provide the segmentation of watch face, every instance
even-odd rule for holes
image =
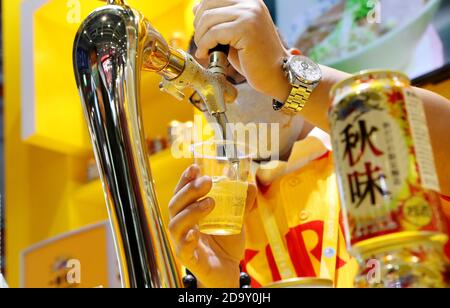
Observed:
[[[295,73],[296,77],[301,81],[305,83],[312,84],[316,83],[320,81],[322,77],[322,73],[319,65],[314,62],[308,58],[303,56],[297,56],[292,58],[291,63],[291,67]]]

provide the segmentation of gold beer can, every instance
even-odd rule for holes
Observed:
[[[439,195],[439,187],[423,103],[411,86],[409,78],[400,72],[386,71],[365,71],[337,84],[331,92],[332,100],[329,116],[331,127],[334,156],[349,249],[362,245],[374,238],[405,232],[423,232],[441,234],[446,234],[446,227],[441,210]],[[441,236],[442,241],[447,237]]]
[[[272,289],[279,288],[284,288],[293,289],[297,288],[302,289],[324,289],[333,288],[333,281],[328,279],[314,278],[292,278],[294,279],[283,280],[269,285],[264,288],[268,288]]]
[[[375,238],[365,245],[354,248],[355,255],[359,265],[359,270],[355,280],[355,287],[360,288],[450,288],[450,266],[443,252],[443,244],[441,236],[434,233],[412,231],[414,232],[403,232],[384,237]]]

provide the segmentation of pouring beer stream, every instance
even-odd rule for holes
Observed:
[[[225,71],[228,64],[226,47],[220,46],[211,52],[211,63],[208,69],[204,69],[193,57],[183,51],[171,48],[160,34],[140,12],[126,5],[125,0],[107,0],[108,4],[91,13],[82,24],[75,38],[73,53],[75,75],[98,166],[99,167],[120,265],[122,283],[124,287],[141,288],[182,287],[181,278],[168,238],[156,196],[146,148],[140,106],[140,83],[142,70],[162,75],[161,89],[180,100],[184,98],[184,89],[194,88],[203,100],[209,113],[216,118],[223,132],[223,137],[228,139],[227,130],[226,103],[234,101],[237,95],[235,88],[226,80]]]

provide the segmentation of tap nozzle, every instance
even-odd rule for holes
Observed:
[[[221,52],[215,52],[210,56],[213,60],[207,69],[204,68],[190,55],[181,50],[176,50],[170,49],[169,61],[165,65],[158,73],[164,77],[161,88],[163,91],[173,95],[177,100],[181,98],[180,92],[187,88],[192,88],[196,91],[203,101],[208,112],[212,115],[226,112],[226,104],[233,102],[237,96],[237,92],[233,85],[227,80],[225,71],[227,67],[228,60],[225,54]]]
[[[213,49],[212,48],[209,52],[209,65],[208,70],[213,73],[218,73],[224,75],[226,75],[226,70],[229,66],[228,57],[230,46],[228,45],[219,45]]]

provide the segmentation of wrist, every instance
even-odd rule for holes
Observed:
[[[274,75],[273,93],[271,95],[273,98],[281,102],[285,102],[288,98],[292,90],[292,86],[289,81],[283,69],[283,59],[290,56],[289,50],[288,52],[285,48],[282,53],[278,56],[275,67],[274,71]]]
[[[240,288],[240,282],[239,284],[240,274],[239,265],[237,265],[230,270],[227,275],[222,275],[218,277],[211,279],[204,279],[204,280],[200,278],[198,281],[198,288],[210,288],[229,289],[233,289]]]

